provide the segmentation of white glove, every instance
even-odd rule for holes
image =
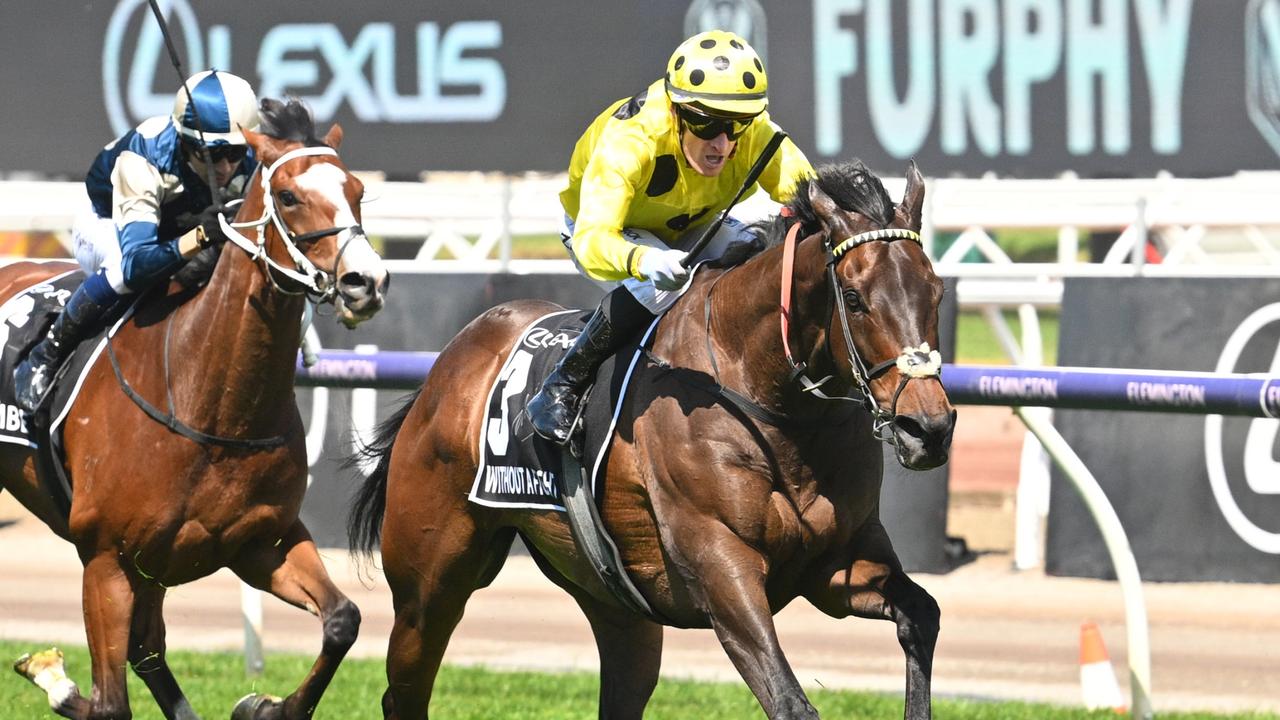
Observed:
[[[689,269],[682,266],[681,261],[688,255],[684,251],[673,249],[662,250],[654,249],[649,249],[641,257],[639,267],[640,274],[646,279],[652,281],[657,289],[667,291],[673,291],[681,289],[689,278]]]

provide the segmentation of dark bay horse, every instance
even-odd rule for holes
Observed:
[[[424,718],[446,644],[473,591],[493,581],[516,534],[523,536],[541,570],[576,599],[595,633],[601,665],[600,717],[639,718],[658,680],[663,626],[712,628],[769,718],[818,718],[782,653],[771,616],[798,596],[836,618],[852,615],[893,621],[906,656],[906,718],[930,718],[930,674],[939,620],[938,604],[903,571],[877,514],[883,467],[879,437],[894,444],[899,463],[922,470],[946,462],[955,416],[939,377],[937,322],[942,286],[918,240],[924,183],[912,165],[903,201],[895,207],[878,179],[858,164],[824,168],[762,232],[768,247],[740,265],[698,272],[690,290],[660,321],[650,359],[637,366],[609,457],[602,513],[627,571],[655,615],[633,613],[608,594],[576,547],[562,513],[500,509],[467,502],[475,475],[488,390],[520,333],[533,320],[557,308],[547,302],[517,301],[492,308],[463,329],[442,352],[417,396],[386,422],[365,454],[379,462],[359,492],[350,520],[353,547],[371,553],[381,538],[382,561],[397,613],[388,652],[383,712],[387,718]],[[829,397],[869,392],[866,402],[824,399],[791,380],[801,362],[805,379]],[[737,400],[715,390],[718,384],[737,392]]]
[[[197,718],[166,663],[162,607],[167,587],[195,580],[227,566],[249,584],[320,617],[323,627],[323,648],[305,681],[286,699],[251,694],[237,705],[234,718],[309,718],[359,630],[360,612],[331,582],[299,513],[308,475],[304,430],[295,402],[293,382],[304,304],[309,296],[334,303],[337,316],[348,326],[370,318],[382,307],[389,276],[359,224],[363,187],[336,155],[343,133],[337,125],[317,140],[309,111],[301,103],[262,102],[263,134],[244,131],[261,165],[239,210],[233,239],[239,247],[224,246],[206,288],[197,292],[175,283],[147,297],[111,342],[124,379],[146,401],[163,409],[171,392],[173,414],[188,436],[155,421],[126,396],[104,352],[86,379],[65,423],[66,464],[74,487],[69,519],[64,517],[36,479],[31,451],[11,444],[0,445],[0,483],[76,549],[83,564],[84,619],[92,661],[93,693],[86,699],[62,673],[60,657],[48,652],[21,660],[17,669],[48,691],[54,711],[74,720],[130,718],[125,672],[129,666],[143,679],[167,718]],[[72,268],[63,265],[20,263],[0,269],[0,297],[6,298],[40,280]]]

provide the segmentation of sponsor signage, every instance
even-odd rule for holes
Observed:
[[[1253,417],[1222,414],[1164,414],[1083,410],[1055,410],[1055,425],[1102,485],[1125,528],[1144,580],[1280,582],[1280,450],[1276,376],[1280,376],[1280,302],[1280,279],[1089,279],[1072,277],[1065,286],[1058,360],[1063,365],[1099,367],[1145,367],[1159,370],[1254,374],[1233,384],[1252,391],[1229,393],[1223,379],[1131,380],[1120,382],[1130,403],[1154,407],[1204,408],[1207,413],[1224,412],[1231,397],[1239,408],[1250,404]],[[1051,573],[1095,577],[1115,577],[1096,525],[1069,483],[1055,468],[1050,506],[1046,566]]]
[[[395,178],[414,178],[423,170],[563,171],[580,132],[610,101],[636,93],[663,73],[668,55],[687,34],[717,26],[735,30],[754,43],[769,64],[771,113],[809,155],[818,162],[860,157],[880,173],[898,173],[913,156],[929,174],[1045,177],[1071,170],[1085,177],[1148,176],[1162,170],[1189,177],[1280,167],[1280,0],[809,0],[677,0],[601,5],[566,0],[538,3],[402,3],[374,0],[356,5],[325,0],[306,4],[161,0],[187,73],[211,66],[242,74],[265,96],[296,95],[310,104],[322,125],[340,121],[347,131],[343,157],[356,169],[385,171]],[[178,81],[146,0],[94,0],[80,3],[8,3],[0,8],[0,45],[5,67],[0,124],[8,135],[0,171],[81,175],[97,149],[147,116],[169,112]]]

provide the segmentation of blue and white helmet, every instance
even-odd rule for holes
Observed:
[[[186,89],[179,88],[175,98],[173,120],[181,136],[192,143],[200,144],[202,126],[204,142],[209,146],[246,144],[242,129],[256,130],[259,124],[258,103],[255,93],[247,81],[230,73],[209,70],[195,74],[186,81]],[[195,105],[195,113],[191,110],[187,89]]]

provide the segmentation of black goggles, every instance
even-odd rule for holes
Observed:
[[[207,147],[208,156],[212,163],[224,162],[239,163],[247,156],[248,146],[225,144]],[[203,150],[197,145],[190,143],[186,143],[187,151],[196,157],[203,159],[206,157]]]
[[[686,128],[695,136],[704,140],[712,140],[722,134],[726,135],[730,141],[736,141],[750,126],[754,120],[754,116],[738,119],[718,118],[705,115],[681,106],[677,106],[677,114]]]

